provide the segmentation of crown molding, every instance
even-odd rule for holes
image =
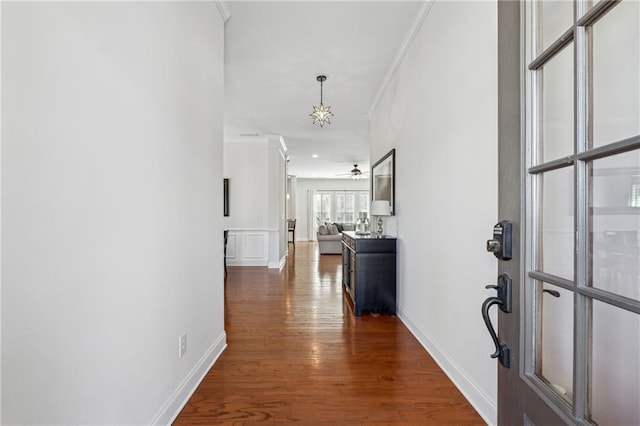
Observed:
[[[220,0],[216,0],[215,2],[221,17],[224,23],[228,22],[227,21],[231,16],[231,12],[230,8],[226,2]]]
[[[396,56],[389,67],[381,85],[370,107],[367,115],[370,121],[379,104],[390,85],[406,55],[412,46],[418,33],[436,0],[425,0],[414,21],[411,27],[406,34],[404,39]]]

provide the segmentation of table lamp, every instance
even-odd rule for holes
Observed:
[[[373,216],[378,216],[377,223],[378,227],[376,231],[378,239],[383,237],[383,223],[382,216],[391,216],[390,208],[390,204],[388,200],[374,200],[371,205],[370,214]]]

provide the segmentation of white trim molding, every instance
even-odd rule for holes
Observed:
[[[148,424],[155,425],[168,425],[172,424],[191,397],[201,382],[227,346],[226,339],[226,334],[224,331],[210,347],[172,394],[156,413]]]
[[[0,318],[2,318],[2,258],[2,251],[1,249],[3,244],[0,244]],[[0,53],[0,101],[2,98],[2,56]],[[0,175],[0,218],[2,215],[2,185],[1,172]],[[0,327],[0,366],[2,366],[2,327]],[[1,411],[2,391],[2,371],[0,367],[0,413]],[[2,102],[0,102],[0,135],[2,135]],[[2,21],[2,2],[0,2],[0,26]],[[2,241],[2,222],[0,219],[0,241]],[[0,139],[0,165],[2,159],[1,136]],[[2,46],[2,31],[0,31],[0,46]],[[0,414],[0,424],[2,420],[1,413]]]
[[[412,45],[416,37],[431,9],[436,0],[425,0],[414,21],[407,33],[396,56],[388,69],[381,86],[376,94],[368,112],[368,118],[371,119],[384,95],[390,85],[405,57]]]
[[[398,317],[405,325],[427,351],[438,365],[479,414],[488,425],[497,425],[497,407],[483,391],[445,351],[430,335],[408,316],[406,312],[399,306],[398,313]]]

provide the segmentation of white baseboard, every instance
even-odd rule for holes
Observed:
[[[269,263],[265,260],[233,260],[227,259],[227,266],[260,266],[267,267]]]
[[[164,404],[160,408],[148,424],[153,425],[171,425],[197,388],[200,383],[227,346],[226,341],[226,333],[223,332],[193,368],[182,382]]]
[[[428,333],[414,322],[400,306],[397,315],[405,325],[436,362],[438,365],[455,385],[488,425],[497,425],[497,407],[481,389],[477,386]]]
[[[280,270],[285,266],[286,262],[286,255],[287,257],[286,253],[278,262],[271,262],[268,264],[268,268],[271,269],[278,269]]]

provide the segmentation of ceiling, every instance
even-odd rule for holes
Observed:
[[[370,168],[368,142],[369,112],[390,68],[422,5],[423,1],[233,1],[227,3],[231,16],[225,26],[225,141],[229,142],[273,136],[282,136],[289,151],[289,174],[304,178],[346,178],[355,163],[364,172]],[[320,102],[320,83],[315,80],[320,73],[327,76],[324,86],[324,105],[329,106],[334,114],[330,123],[321,128],[309,115]]]

